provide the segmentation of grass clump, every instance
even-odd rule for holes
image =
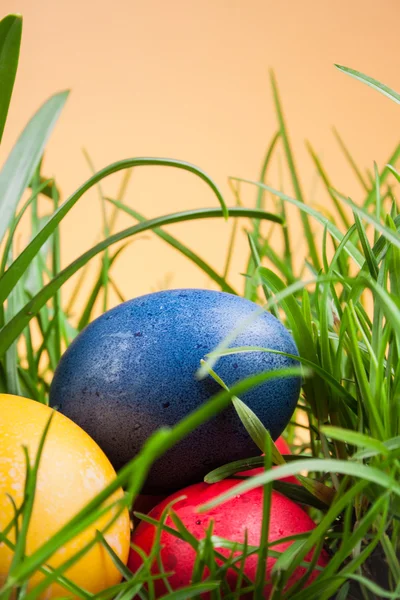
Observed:
[[[268,148],[258,181],[230,178],[238,205],[229,208],[215,183],[199,168],[184,162],[165,158],[132,158],[115,163],[94,174],[61,205],[56,181],[45,178],[40,164],[46,143],[69,93],[57,93],[42,106],[27,125],[0,171],[0,392],[24,395],[46,403],[50,379],[64,349],[90,320],[96,300],[101,296],[106,310],[108,289],[119,290],[112,276],[113,263],[126,246],[112,246],[144,231],[152,231],[192,261],[225,291],[236,293],[226,278],[238,228],[233,229],[226,266],[222,274],[165,230],[164,225],[197,219],[247,217],[249,250],[242,294],[281,317],[292,332],[300,354],[304,382],[297,410],[286,434],[295,454],[282,458],[263,427],[237,396],[273,375],[265,373],[223,391],[171,429],[156,432],[140,452],[118,475],[116,480],[30,557],[24,551],[32,494],[35,488],[37,465],[28,471],[25,503],[15,509],[15,520],[0,535],[0,542],[10,544],[6,533],[14,526],[18,532],[12,571],[0,591],[0,600],[8,600],[12,593],[34,600],[44,588],[27,591],[27,580],[39,568],[48,575],[47,585],[56,578],[70,592],[86,600],[91,595],[65,578],[66,564],[54,572],[45,565],[52,553],[98,517],[103,502],[121,485],[125,490],[124,506],[131,508],[152,463],[173,445],[232,401],[251,435],[267,455],[221,467],[206,478],[214,482],[251,466],[266,465],[265,472],[238,483],[231,495],[263,484],[265,492],[265,514],[261,547],[233,546],[244,557],[257,552],[262,566],[275,549],[267,542],[269,497],[273,486],[310,507],[318,526],[312,533],[297,540],[295,554],[290,549],[279,555],[272,597],[293,599],[400,598],[400,236],[400,215],[396,197],[400,175],[396,169],[400,151],[398,144],[383,169],[363,174],[339,136],[339,142],[361,186],[361,197],[357,203],[339,193],[331,183],[324,164],[309,145],[309,152],[329,200],[329,217],[310,206],[303,191],[293,155],[275,78],[270,76],[279,127]],[[148,165],[183,169],[202,179],[215,192],[216,208],[202,208],[148,219],[123,203],[123,193],[116,199],[102,198],[114,211],[104,226],[105,238],[60,270],[60,223],[86,191],[112,173]],[[223,581],[228,568],[239,568],[239,578],[256,597],[263,597],[264,569],[258,569],[255,586],[245,580],[239,561],[220,556],[211,529],[201,545],[178,522],[173,533],[193,545],[198,555],[193,583],[188,589],[168,593],[169,598],[192,598],[208,591],[214,599],[229,595]],[[0,23],[0,138],[4,129],[18,61],[22,19],[11,14]],[[142,568],[133,575],[117,558],[100,532],[98,537],[121,571],[122,583],[99,594],[99,598],[154,598],[151,562],[159,557],[161,529],[165,528],[166,513],[157,525],[158,532],[151,556],[145,558]],[[80,281],[67,306],[62,295],[63,284],[82,268],[85,273],[91,259],[100,254],[103,261],[78,319],[71,318]],[[302,582],[287,591],[286,583],[312,547],[325,545],[331,552],[331,561],[309,588],[301,589]],[[265,183],[267,170],[281,147],[294,192],[293,197]],[[218,374],[218,357],[231,352],[271,352],[269,348],[231,347],[236,334],[205,358],[199,374]],[[293,223],[286,218],[288,204],[300,211],[305,247],[301,266],[293,246]],[[399,95],[370,77],[344,67],[337,67],[398,103]],[[32,239],[18,255],[15,240],[20,220],[29,213]],[[117,211],[128,213],[136,222],[124,231],[112,233]],[[240,185],[254,186],[256,197],[254,209],[241,206]],[[264,219],[281,232],[281,249],[270,246],[269,236],[260,225]],[[282,485],[278,478],[297,474],[304,487]],[[264,210],[265,197],[275,206],[272,214]],[[211,575],[201,582],[205,565]],[[238,587],[230,596],[239,598],[242,590]],[[39,208],[46,202],[46,216]],[[319,227],[322,241],[314,234]]]

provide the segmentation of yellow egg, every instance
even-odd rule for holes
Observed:
[[[36,493],[27,539],[26,554],[30,555],[62,527],[115,478],[116,474],[108,459],[95,442],[79,427],[66,417],[46,406],[25,398],[0,393],[0,531],[4,530],[14,517],[12,505],[7,495],[12,496],[18,508],[23,501],[26,470],[22,445],[28,447],[31,465],[35,458],[39,442],[52,411],[54,415],[45,443],[38,474]],[[110,556],[102,544],[96,543],[82,558],[64,573],[67,578],[92,593],[96,593],[120,581],[121,577]],[[97,530],[102,530],[117,511],[114,506],[87,529],[60,548],[45,563],[53,568],[62,564],[75,554],[94,538]],[[123,562],[127,563],[130,535],[129,513],[126,509],[103,535]],[[12,552],[4,543],[0,543],[0,587],[4,584],[12,559]],[[74,597],[72,593],[58,583],[53,583],[40,596],[47,600],[54,597]],[[36,572],[29,581],[30,589],[43,580],[43,574]],[[7,536],[10,541],[15,543],[15,533],[13,527]],[[121,489],[107,503],[111,503],[123,495]]]

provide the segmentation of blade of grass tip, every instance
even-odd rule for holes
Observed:
[[[321,161],[314,150],[310,143],[306,141],[306,146],[313,160],[317,170],[334,205],[346,229],[350,229],[350,223],[341,205],[338,201],[336,197],[331,190],[332,186],[327,174],[325,170],[322,165]]]
[[[2,139],[14,85],[19,59],[20,47],[22,31],[22,15],[10,14],[3,18],[0,22],[0,87],[1,91],[0,98],[0,145]]]
[[[51,97],[37,112],[28,123],[11,152],[0,173],[0,243],[6,230],[25,189],[29,184],[39,162],[48,139],[68,96],[68,92],[64,91]]]
[[[377,80],[364,74],[360,72],[347,67],[336,64],[335,65],[336,68],[345,73],[378,91],[395,102],[400,104],[400,94],[399,94],[387,86],[383,84]]]
[[[283,115],[281,101],[280,103],[279,94],[274,74],[271,70],[270,77],[277,116],[280,129],[280,133],[283,143],[294,190],[297,200],[304,203],[304,198],[294,161],[294,159]],[[321,267],[313,233],[307,215],[302,212],[301,217],[312,263],[317,271],[319,271]]]
[[[51,217],[46,224],[18,257],[8,270],[0,279],[0,304],[4,301],[15,284],[28,267],[40,249],[54,231],[54,230],[69,211],[88,190],[109,175],[134,166],[157,166],[172,167],[190,172],[194,174],[207,183],[216,196],[221,206],[222,215],[226,220],[228,213],[228,209],[218,188],[205,172],[192,164],[172,159],[156,158],[134,158],[124,160],[114,163],[103,169],[90,178],[67,199]],[[0,199],[5,177],[9,177],[8,171],[15,161],[5,163],[7,168],[0,173]],[[0,216],[4,201],[3,197],[3,204],[0,204]],[[276,221],[280,222],[279,217],[274,217]],[[4,196],[6,201],[8,196]],[[0,224],[4,222],[0,219]]]
[[[111,245],[131,236],[162,226],[187,220],[192,220],[208,218],[223,217],[222,209],[197,209],[156,218],[126,229],[104,240],[86,252],[64,269],[29,301],[21,311],[5,326],[0,331],[0,357],[4,355],[5,351],[18,336],[29,322],[38,312],[41,308],[54,294],[57,289],[92,258]],[[235,207],[229,209],[232,217],[252,217],[280,221],[279,217],[260,211]],[[0,296],[3,291],[0,278]],[[3,276],[6,277],[12,267]],[[18,258],[13,264],[17,264]]]
[[[102,263],[102,278],[103,300],[103,312],[107,312],[108,300],[108,272],[110,267],[109,262],[109,251],[106,249],[103,256]],[[101,182],[97,182],[97,186],[100,199],[103,224],[103,237],[106,238],[110,236],[110,231],[105,197],[103,193]],[[91,175],[95,175],[96,171],[94,164],[89,154],[86,149],[83,149],[83,153],[91,171]]]
[[[354,172],[362,187],[367,193],[370,191],[370,187],[365,180],[353,157],[344,142],[336,128],[334,126],[333,131],[334,135],[349,164]]]
[[[375,280],[377,280],[379,272],[379,267],[368,240],[365,229],[358,214],[353,212],[354,219],[361,244],[366,261],[371,277]]]
[[[237,295],[237,292],[207,263],[204,260],[176,238],[161,229],[157,228],[152,232],[162,239],[168,244],[194,263],[219,285],[223,291]],[[142,223],[147,221],[148,219],[135,210],[128,207],[121,203],[106,197],[106,199],[119,209],[128,214],[137,220]]]

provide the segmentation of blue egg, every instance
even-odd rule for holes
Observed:
[[[259,346],[298,355],[292,336],[276,318],[250,301],[227,293],[197,289],[178,289],[154,293],[130,300],[103,314],[82,331],[64,354],[58,366],[50,389],[50,403],[88,432],[104,451],[117,470],[136,455],[148,437],[161,426],[172,426],[222,389],[210,376],[198,381],[196,374],[201,360],[241,324],[248,322],[231,346]],[[200,427],[156,462],[150,471],[144,493],[167,493],[201,480],[207,472],[230,461],[257,455],[259,451],[241,423],[233,407],[229,406],[226,410]],[[276,440],[288,423],[295,408],[300,389],[300,377],[273,379],[243,394],[241,398],[257,415]],[[228,386],[254,374],[298,365],[298,361],[277,354],[258,352],[222,356],[213,368]],[[256,311],[254,318],[248,319]]]

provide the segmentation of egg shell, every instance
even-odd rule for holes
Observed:
[[[171,507],[189,531],[199,540],[205,537],[205,533],[211,520],[214,522],[213,535],[232,541],[243,543],[247,529],[248,545],[259,545],[262,517],[263,490],[259,487],[239,495],[205,513],[197,513],[198,507],[236,486],[237,480],[228,479],[211,485],[200,483],[188,487],[170,496],[152,510],[148,515],[158,521],[166,505],[179,496],[186,495],[186,499],[180,500]],[[314,528],[315,524],[307,514],[296,504],[278,492],[272,491],[269,531],[269,541],[274,541],[288,536],[306,532]],[[188,543],[163,530],[160,541],[162,548],[160,554],[165,571],[175,573],[167,579],[174,590],[190,585],[195,559],[195,551]],[[143,521],[133,532],[132,543],[149,555],[154,542],[155,527]],[[251,581],[255,580],[257,565],[257,555],[246,558],[244,572]],[[133,547],[130,553],[128,565],[133,573],[141,566],[142,560]],[[269,576],[276,559],[270,556],[267,561],[265,597],[268,597],[271,587],[268,583]],[[306,569],[299,566],[294,572],[288,582],[288,588],[304,575]],[[154,582],[157,598],[166,593],[165,585],[160,579]],[[233,590],[236,584],[236,573],[230,569],[225,578]],[[318,559],[318,564],[323,567],[328,561],[328,554],[323,550]],[[292,542],[283,542],[272,547],[277,551],[284,551]],[[315,570],[307,581],[308,586],[317,576],[319,571]],[[168,515],[165,524],[175,529],[172,519]],[[154,574],[160,573],[156,561],[151,568]],[[227,549],[217,549],[226,556],[231,555]],[[304,560],[310,561],[313,554],[312,550]]]
[[[14,517],[12,504],[6,494],[10,494],[19,508],[23,500],[26,469],[22,444],[28,448],[31,465],[35,459],[39,442],[50,415],[54,414],[46,439],[39,467],[34,504],[26,542],[26,554],[31,555],[74,516],[115,478],[115,471],[101,449],[85,432],[69,419],[45,405],[22,397],[0,394],[0,531],[4,530]],[[121,576],[104,547],[97,543],[75,564],[63,574],[71,580],[89,592],[96,593],[120,581]],[[53,567],[61,565],[94,538],[97,530],[102,530],[117,511],[112,507],[98,520],[77,536],[56,551],[46,562]],[[105,534],[105,538],[123,562],[127,562],[130,539],[129,511],[125,510]],[[0,546],[0,587],[5,581],[14,554],[3,542]],[[74,597],[71,592],[55,582],[39,596],[47,600],[57,597]],[[43,580],[43,575],[37,571],[31,578],[29,584],[30,589]],[[121,489],[111,497],[108,503],[115,501],[123,495]],[[13,527],[7,537],[15,544],[15,532]]]
[[[287,455],[291,454],[290,448],[286,442],[281,436],[275,442],[276,447],[282,455]],[[254,476],[264,471],[263,467],[258,467],[244,471],[238,473],[238,475],[249,477]],[[301,485],[298,479],[294,476],[287,476],[289,477],[284,477],[279,480],[283,482],[292,484]]]
[[[161,426],[172,426],[222,389],[209,376],[200,381],[195,377],[201,360],[240,325],[246,325],[231,346],[260,346],[298,355],[292,336],[275,317],[248,300],[227,293],[195,289],[181,289],[154,293],[128,301],[107,312],[93,322],[77,337],[63,356],[56,371],[50,392],[50,402],[86,430],[107,454],[115,468],[119,468],[135,456],[149,436]],[[156,462],[151,470],[144,489],[145,494],[164,494],[202,479],[207,472],[228,462],[256,454],[257,449],[241,423],[232,406],[200,427]],[[296,405],[300,388],[300,377],[273,379],[244,394],[242,398],[258,416],[276,439],[288,423]],[[297,365],[297,361],[273,353],[255,352],[221,357],[214,369],[229,386],[254,374]]]

